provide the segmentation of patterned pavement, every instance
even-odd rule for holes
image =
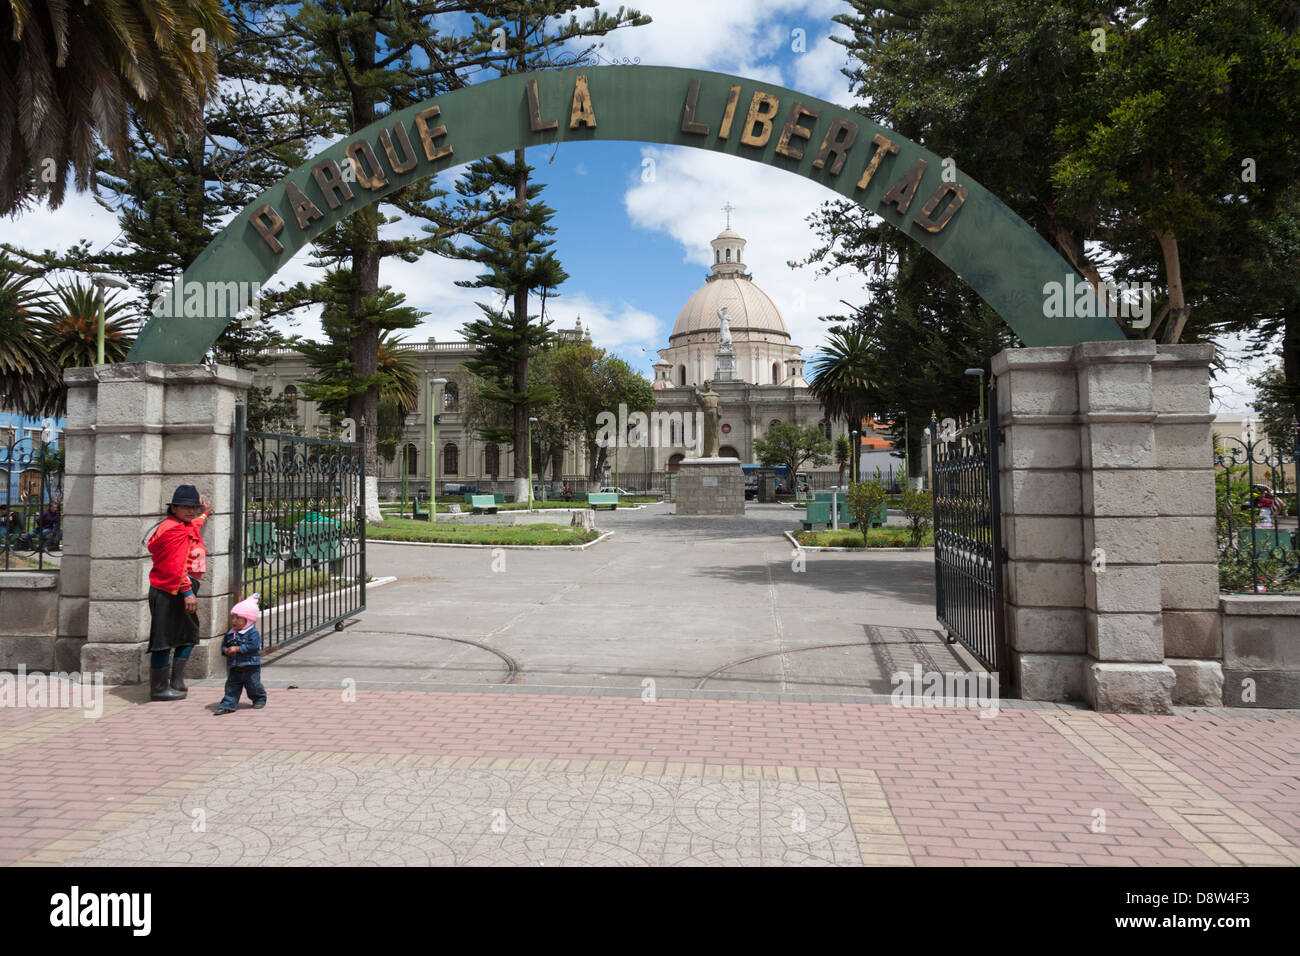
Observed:
[[[1300,713],[1187,709],[1171,717],[1101,715],[1062,706],[1005,706],[991,719],[972,709],[892,706],[882,698],[799,700],[773,695],[740,700],[683,692],[651,700],[615,691],[485,691],[271,688],[269,707],[212,720],[219,687],[194,685],[185,702],[147,703],[142,688],[110,689],[102,718],[86,719],[79,710],[0,709],[0,863],[24,865],[873,865],[1300,865]]]

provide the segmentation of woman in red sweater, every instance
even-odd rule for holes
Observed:
[[[188,696],[183,673],[190,653],[199,640],[200,627],[197,612],[197,593],[201,577],[206,570],[206,548],[200,533],[211,508],[209,499],[200,496],[194,485],[180,485],[168,505],[167,516],[148,537],[146,542],[153,559],[150,580],[149,600],[151,623],[149,649],[151,653],[151,700],[178,700]],[[173,647],[176,652],[169,673],[168,660]]]

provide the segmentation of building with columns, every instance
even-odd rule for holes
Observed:
[[[465,423],[455,379],[464,362],[475,354],[475,347],[463,341],[438,342],[430,337],[427,342],[407,344],[419,366],[420,391],[418,408],[407,415],[398,455],[390,462],[379,459],[379,492],[381,499],[400,495],[404,460],[406,481],[411,489],[427,490],[429,478],[431,401],[441,404],[433,436],[438,451],[437,476],[439,483],[449,482],[476,485],[486,488],[500,480],[499,491],[509,490],[514,463],[511,447],[483,443]],[[299,383],[312,379],[315,373],[304,357],[294,349],[275,350],[274,360],[256,371],[254,387],[270,387],[272,396],[299,394]],[[314,401],[296,400],[297,432],[306,435],[327,435],[330,426],[329,417],[321,413]],[[587,456],[581,444],[564,452],[562,475],[581,475],[587,472]],[[579,318],[575,328],[557,331],[562,339],[591,341]],[[431,385],[433,379],[448,378],[446,385]]]

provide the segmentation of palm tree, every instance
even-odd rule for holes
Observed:
[[[61,368],[86,367],[97,364],[97,333],[99,300],[96,288],[77,282],[72,285],[60,287],[47,309],[44,336],[51,357]],[[105,347],[104,362],[123,362],[133,342],[133,320],[116,318],[126,312],[126,304],[106,296],[104,303],[105,327],[104,333]]]
[[[134,113],[160,141],[170,144],[177,125],[198,137],[201,129],[203,104],[217,83],[216,46],[232,40],[235,31],[216,0],[0,0],[0,215],[12,214],[30,198],[47,198],[52,208],[62,203],[70,168],[78,190],[90,189],[99,139],[124,172],[128,162],[128,113]]]
[[[98,362],[97,339],[99,298],[95,287],[78,282],[59,288],[52,299],[47,299],[39,333],[57,372],[53,392],[55,414],[62,414],[66,407],[66,389],[62,383],[62,371],[68,368],[93,366]],[[125,304],[106,299],[104,305],[105,320],[104,337],[104,362],[109,363],[124,361],[134,338],[129,333],[133,322],[116,318],[126,310]]]
[[[850,430],[860,430],[862,421],[867,415],[871,406],[871,392],[870,371],[873,356],[867,335],[857,328],[836,326],[831,328],[826,345],[814,357],[812,369],[814,376],[810,382],[810,391],[820,402],[828,417],[845,421]]]
[[[0,261],[0,406],[20,413],[37,417],[50,413],[56,406],[60,372],[50,356],[42,337],[42,317],[47,306],[47,294],[30,288],[33,278],[10,270]]]

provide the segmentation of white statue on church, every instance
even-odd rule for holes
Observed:
[[[729,317],[725,306],[717,313],[720,320],[719,341],[719,346],[731,346],[732,340],[729,324]]]

